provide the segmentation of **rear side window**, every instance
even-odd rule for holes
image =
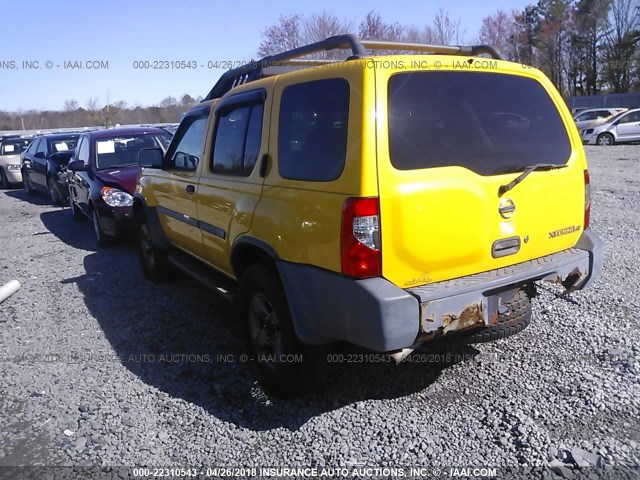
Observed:
[[[263,115],[264,108],[262,103],[257,104],[241,105],[219,114],[215,137],[213,160],[213,169],[216,173],[240,176],[249,176],[252,172],[260,152]]]
[[[391,78],[388,85],[389,143],[391,162],[396,169],[405,170],[450,166],[462,166],[482,175],[491,175],[521,171],[525,166],[540,163],[561,165],[567,162],[571,152],[569,138],[558,111],[549,96],[538,82],[532,79],[513,75],[470,72],[417,72],[397,74]]]
[[[29,140],[9,140],[2,143],[0,147],[0,155],[17,155],[23,152],[27,147],[29,143]]]
[[[282,95],[279,120],[278,153],[280,176],[288,179],[308,181],[333,181],[341,175],[345,165],[347,146],[348,113],[350,96],[349,83],[344,79],[328,79],[294,85],[286,87]]]

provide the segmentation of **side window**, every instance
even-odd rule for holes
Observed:
[[[183,121],[184,130],[176,132],[176,137],[177,143],[173,151],[168,168],[177,170],[194,171],[197,169],[203,150],[206,132],[207,116],[194,116],[192,117],[186,117]]]
[[[44,153],[46,156],[47,150],[47,143],[46,139],[41,139],[41,140],[38,146],[37,147],[36,154],[40,153]]]
[[[626,115],[619,120],[620,125],[621,124],[630,123],[636,122],[640,120],[640,114],[637,112],[633,112]]]
[[[215,135],[213,158],[213,169],[215,173],[243,176],[249,176],[253,170],[260,151],[264,108],[262,104],[243,105],[222,114],[218,117]]]
[[[89,162],[89,140],[85,137],[80,138],[80,143],[77,148],[76,159],[82,161],[86,164],[90,163]]]
[[[30,154],[34,154],[36,150],[37,146],[40,141],[40,139],[34,139],[29,145],[27,149],[27,152]]]
[[[278,152],[278,163],[281,176],[288,179],[310,181],[333,181],[341,175],[345,165],[347,148],[348,116],[350,97],[348,80],[335,78],[299,84],[286,87],[282,95],[279,119]]]
[[[593,111],[591,112],[587,112],[580,115],[578,120],[580,121],[595,120],[597,116],[597,112]]]

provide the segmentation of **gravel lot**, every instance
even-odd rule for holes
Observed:
[[[371,466],[486,466],[549,465],[562,475],[562,465],[640,466],[640,336],[637,313],[639,309],[640,146],[587,147],[593,190],[592,227],[607,243],[604,275],[592,289],[572,295],[570,302],[556,299],[549,285],[535,301],[533,325],[519,335],[499,342],[456,350],[448,363],[426,354],[398,367],[380,363],[328,364],[317,390],[298,400],[281,400],[267,396],[255,381],[254,366],[239,361],[243,348],[230,306],[188,277],[164,286],[153,286],[142,277],[133,244],[124,242],[107,249],[96,250],[89,222],[75,224],[67,208],[52,207],[44,196],[26,197],[22,190],[0,191],[0,285],[16,278],[24,285],[18,293],[0,305],[0,465],[60,465],[351,466],[361,463]],[[354,351],[338,345],[329,352],[347,354]],[[232,355],[235,361],[221,362],[218,355]]]

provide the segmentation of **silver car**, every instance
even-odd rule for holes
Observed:
[[[22,180],[20,160],[20,155],[27,147],[31,141],[31,138],[13,135],[9,136],[0,137],[0,187],[5,189],[10,188],[12,184],[20,184]]]
[[[597,108],[595,109],[590,109],[581,111],[574,115],[574,120],[579,131],[588,126],[603,123],[611,117],[628,110],[627,108]]]
[[[581,131],[581,137],[584,143],[607,146],[617,143],[632,142],[640,141],[640,109],[633,109],[619,114],[600,125],[587,127]]]

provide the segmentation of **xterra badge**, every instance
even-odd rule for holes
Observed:
[[[565,235],[576,232],[580,230],[581,230],[581,226],[577,225],[578,226],[574,226],[568,227],[554,231],[549,232],[549,239],[554,238],[556,237]]]

